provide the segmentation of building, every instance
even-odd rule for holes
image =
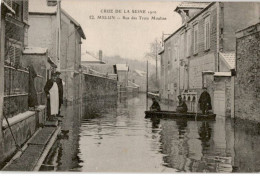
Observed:
[[[207,87],[212,99],[213,111],[222,114],[230,114],[231,108],[225,100],[232,100],[232,98],[227,98],[230,94],[223,90],[215,90],[214,84],[214,80],[218,80],[217,82],[231,81],[231,78],[225,77],[231,77],[230,70],[234,68],[235,54],[235,31],[259,20],[260,3],[238,2],[214,2],[210,3],[202,2],[182,2],[175,10],[182,18],[182,26],[164,40],[164,50],[160,52],[161,58],[161,84],[160,92],[162,99],[170,99],[176,103],[177,99],[177,95],[181,94],[186,99],[190,111],[196,111],[196,105],[198,98],[202,91],[203,86]],[[224,102],[225,107],[220,107],[217,105],[223,105]],[[229,72],[223,74],[217,72]],[[218,79],[220,76],[222,79]]]
[[[260,23],[255,24],[244,29],[237,32],[236,35],[237,39],[236,40],[237,47],[236,54],[237,58],[236,63],[235,91],[234,96],[235,94],[234,112],[236,118],[260,122],[260,116],[259,118],[260,111],[259,106],[260,108],[260,100],[259,96],[260,90],[260,77],[259,73],[260,65],[259,59],[260,53]]]
[[[34,133],[38,128],[39,123],[45,118],[44,94],[42,88],[43,88],[42,84],[46,83],[47,58],[42,57],[44,63],[39,71],[33,62],[28,62],[27,58],[25,55],[28,44],[28,10],[29,0],[5,0],[1,2],[1,12],[0,39],[1,37],[0,46],[1,50],[0,65],[0,80],[1,84],[0,89],[0,157],[1,155],[0,166],[6,159],[10,158],[17,149],[14,139],[16,139],[17,144],[20,145],[24,144]],[[36,69],[37,75],[33,82],[36,89],[39,107],[38,108],[39,111],[30,111],[28,103],[30,93],[29,92],[29,79],[30,69],[28,69],[33,67]],[[43,49],[42,54],[46,56],[47,50]],[[14,136],[13,140],[10,130],[11,129]],[[8,125],[6,119],[8,120],[10,127]],[[35,62],[38,60],[36,57]]]
[[[146,76],[146,72],[140,70],[134,69],[136,70],[130,70],[129,72],[129,76],[128,76],[131,81],[139,86],[139,92],[146,92],[146,81],[147,83],[146,79],[147,80]]]
[[[105,64],[104,60],[103,62],[102,59],[102,52],[100,49],[99,54],[99,55],[97,58],[95,55],[91,53],[87,52],[81,55],[81,64],[87,66],[87,65],[100,64]]]
[[[116,72],[118,76],[118,85],[120,85],[122,87],[126,87],[128,84],[128,78],[129,66],[128,68],[127,64],[117,64],[115,65],[116,67]]]
[[[65,101],[70,102],[76,101],[80,99],[80,84],[81,56],[81,49],[82,39],[86,39],[85,35],[79,23],[68,14],[65,10],[61,9],[61,18],[60,43],[61,47],[59,63],[60,63],[60,67],[61,77],[65,83],[64,88],[64,97]],[[59,18],[57,16],[57,7],[48,7],[46,0],[35,0],[30,3],[29,10],[29,24],[30,26],[28,40],[29,46],[36,46],[46,48],[48,48],[49,57],[58,65],[58,47],[57,43],[58,25]]]

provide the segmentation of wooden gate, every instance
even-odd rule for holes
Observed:
[[[225,106],[226,108],[225,101],[225,91],[214,91],[214,113],[218,115],[219,116],[225,116]]]

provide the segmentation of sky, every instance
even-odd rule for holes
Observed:
[[[61,7],[70,14],[73,18],[79,22],[86,36],[86,40],[82,40],[82,52],[83,54],[86,50],[93,53],[98,53],[99,49],[103,51],[103,55],[110,56],[118,55],[124,58],[127,58],[140,60],[144,60],[145,53],[149,52],[150,43],[156,40],[161,41],[163,31],[166,34],[170,34],[181,26],[181,17],[173,11],[180,2],[176,2],[168,0],[155,1],[141,0],[66,0],[62,0]],[[115,20],[101,19],[97,19],[99,15],[108,17],[110,16],[114,16]],[[167,18],[165,20],[150,20],[152,16]],[[130,20],[122,19],[124,17],[132,17],[133,16],[138,18],[135,20]],[[133,10],[145,10],[145,13],[133,13]],[[149,20],[140,20],[140,16],[145,17],[149,17]],[[120,10],[121,10],[120,14],[115,12]],[[90,16],[94,17],[96,19],[90,19]],[[153,14],[148,14],[150,10]]]

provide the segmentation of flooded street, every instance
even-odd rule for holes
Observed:
[[[260,161],[258,157],[260,156],[260,137],[259,126],[238,121],[217,117],[215,121],[204,122],[200,121],[176,121],[169,119],[153,120],[144,118],[144,112],[146,108],[145,94],[134,97],[129,97],[123,100],[112,98],[104,100],[85,102],[83,107],[79,104],[69,106],[63,109],[63,113],[65,117],[62,124],[62,129],[69,130],[68,134],[63,136],[57,143],[56,147],[49,156],[45,163],[55,166],[54,171],[108,172],[164,172],[168,173],[179,172],[260,172]],[[161,106],[166,109],[166,105]]]

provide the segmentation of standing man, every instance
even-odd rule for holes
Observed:
[[[57,117],[62,117],[64,116],[60,115],[61,104],[63,104],[63,82],[61,78],[60,79],[60,75],[61,73],[57,71],[56,73],[57,77],[56,81],[58,86],[59,96],[59,111]]]
[[[58,114],[59,110],[59,99],[58,86],[56,82],[57,77],[56,73],[54,73],[51,75],[51,79],[48,80],[45,85],[44,90],[45,93],[47,98],[47,111],[48,119],[51,120]]]
[[[211,98],[208,92],[207,93],[207,88],[205,87],[203,87],[203,91],[201,95],[200,96],[199,100],[200,108],[201,109],[203,114],[207,114],[209,110],[213,109],[212,108],[211,103]]]

